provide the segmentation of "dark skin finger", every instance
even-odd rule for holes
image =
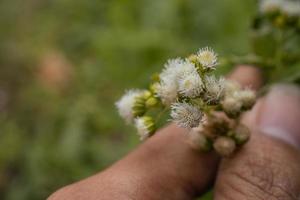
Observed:
[[[221,164],[216,182],[215,195],[215,199],[219,200],[232,199],[230,200],[240,199],[259,200],[257,199],[276,200],[298,200],[300,197],[300,153],[299,149],[300,139],[300,128],[299,124],[300,112],[300,90],[292,86],[281,87],[281,89],[273,89],[269,95],[260,101],[255,111],[250,114],[244,121],[252,130],[253,134],[252,138],[246,146],[232,158],[223,160]]]

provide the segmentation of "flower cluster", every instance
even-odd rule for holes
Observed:
[[[210,48],[206,47],[201,49],[195,54],[183,59],[179,58],[169,60],[165,65],[157,80],[154,81],[147,90],[129,90],[116,104],[120,114],[125,120],[128,123],[134,122],[141,140],[144,140],[154,134],[158,123],[159,117],[166,110],[170,110],[170,120],[179,126],[189,130],[189,139],[191,146],[199,150],[208,151],[213,149],[222,155],[227,156],[233,153],[238,146],[243,144],[249,139],[250,133],[247,127],[239,123],[239,118],[242,113],[250,109],[254,105],[256,97],[254,92],[249,89],[243,89],[237,83],[226,80],[223,78],[218,78],[211,74],[216,68],[218,64],[218,55]],[[158,110],[162,112],[154,112]]]

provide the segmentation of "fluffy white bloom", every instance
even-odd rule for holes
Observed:
[[[283,12],[287,14],[287,15],[294,16],[300,16],[300,1],[285,1],[287,2],[283,3],[282,8],[281,8]]]
[[[159,85],[158,84],[156,88],[157,96],[160,97],[163,104],[168,106],[169,105],[173,102],[175,102],[177,98],[177,91],[178,89],[177,84],[170,80],[171,81],[161,81]]]
[[[278,10],[283,7],[284,1],[282,0],[261,0],[260,5],[260,11],[263,13],[267,13],[272,12]]]
[[[198,73],[194,73],[186,75],[185,75],[179,79],[179,92],[186,97],[194,98],[195,97],[199,96],[203,90],[203,83]]]
[[[218,102],[220,99],[224,97],[225,91],[225,79],[223,78],[218,79],[213,76],[206,76],[205,79],[205,84],[206,88],[205,99],[210,103]]]
[[[201,120],[203,115],[201,111],[197,108],[193,106],[186,103],[175,103],[171,105],[171,114],[170,114],[173,120],[178,126],[186,128],[192,128],[198,126]]]
[[[200,63],[204,68],[209,69],[214,69],[217,64],[217,55],[211,48],[207,47],[200,49],[197,54],[197,58]]]
[[[140,135],[140,140],[144,140],[151,136],[150,135],[153,131],[153,123],[152,118],[148,117],[140,117],[135,119],[135,126],[137,130],[139,137]]]
[[[136,97],[143,94],[145,92],[142,90],[128,90],[121,98],[120,100],[115,103],[117,104],[115,104],[121,117],[128,123],[129,123],[133,120],[134,116],[133,115],[133,111],[132,109],[135,102]]]
[[[166,78],[168,79],[172,78],[176,80],[181,76],[184,74],[188,74],[192,73],[197,72],[196,68],[195,68],[194,64],[187,60],[183,60],[179,58],[175,58],[177,59],[172,59],[168,60],[166,64],[164,65],[164,69],[160,75],[160,79],[162,79],[162,80]]]
[[[279,10],[284,13],[291,16],[300,16],[300,1],[282,0],[262,0],[260,4],[260,11],[263,13],[267,13]]]
[[[197,73],[197,71],[193,63],[186,61],[176,58],[178,59],[172,59],[167,62],[164,69],[160,75],[160,82],[157,86],[156,88],[157,96],[161,98],[162,102],[166,105],[170,105],[171,103],[175,102],[178,96],[178,82],[181,77],[190,74]]]

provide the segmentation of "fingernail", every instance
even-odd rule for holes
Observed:
[[[300,88],[294,85],[284,84],[280,85],[276,85],[272,87],[268,95],[266,96],[260,111],[260,115],[258,118],[258,124],[260,131],[266,134],[282,140],[300,149]]]

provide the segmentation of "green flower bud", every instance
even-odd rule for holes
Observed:
[[[157,93],[157,89],[159,85],[159,83],[157,82],[150,85],[150,91],[154,94],[156,94]]]
[[[160,77],[158,73],[154,73],[153,75],[152,73],[151,80],[154,82],[159,82],[160,81]]]
[[[151,97],[152,95],[152,93],[151,92],[147,90],[147,91],[144,92],[143,97],[145,99],[147,99]]]
[[[151,91],[147,90],[140,95],[135,98],[135,101],[133,107],[133,113],[134,117],[142,116],[143,115],[147,112],[147,108],[155,106],[158,103],[156,99],[155,100]]]
[[[276,17],[273,22],[275,26],[281,28],[285,26],[287,22],[286,16],[284,15],[280,15]]]
[[[198,63],[198,59],[197,55],[193,54],[189,56],[188,59],[190,62],[194,63]]]
[[[158,99],[152,96],[153,97],[151,97],[146,100],[146,104],[145,102],[147,108],[152,107],[156,107],[154,106],[158,105],[159,102]]]
[[[145,114],[146,110],[146,104],[145,106],[146,99],[145,101],[144,95],[139,95],[141,96],[137,96],[135,99],[135,101],[132,108],[132,112],[134,116],[134,117],[143,116],[141,115]]]
[[[144,116],[141,118],[143,118],[145,125],[147,128],[147,129],[151,134],[155,132],[156,128],[155,123],[152,117],[148,116]]]

